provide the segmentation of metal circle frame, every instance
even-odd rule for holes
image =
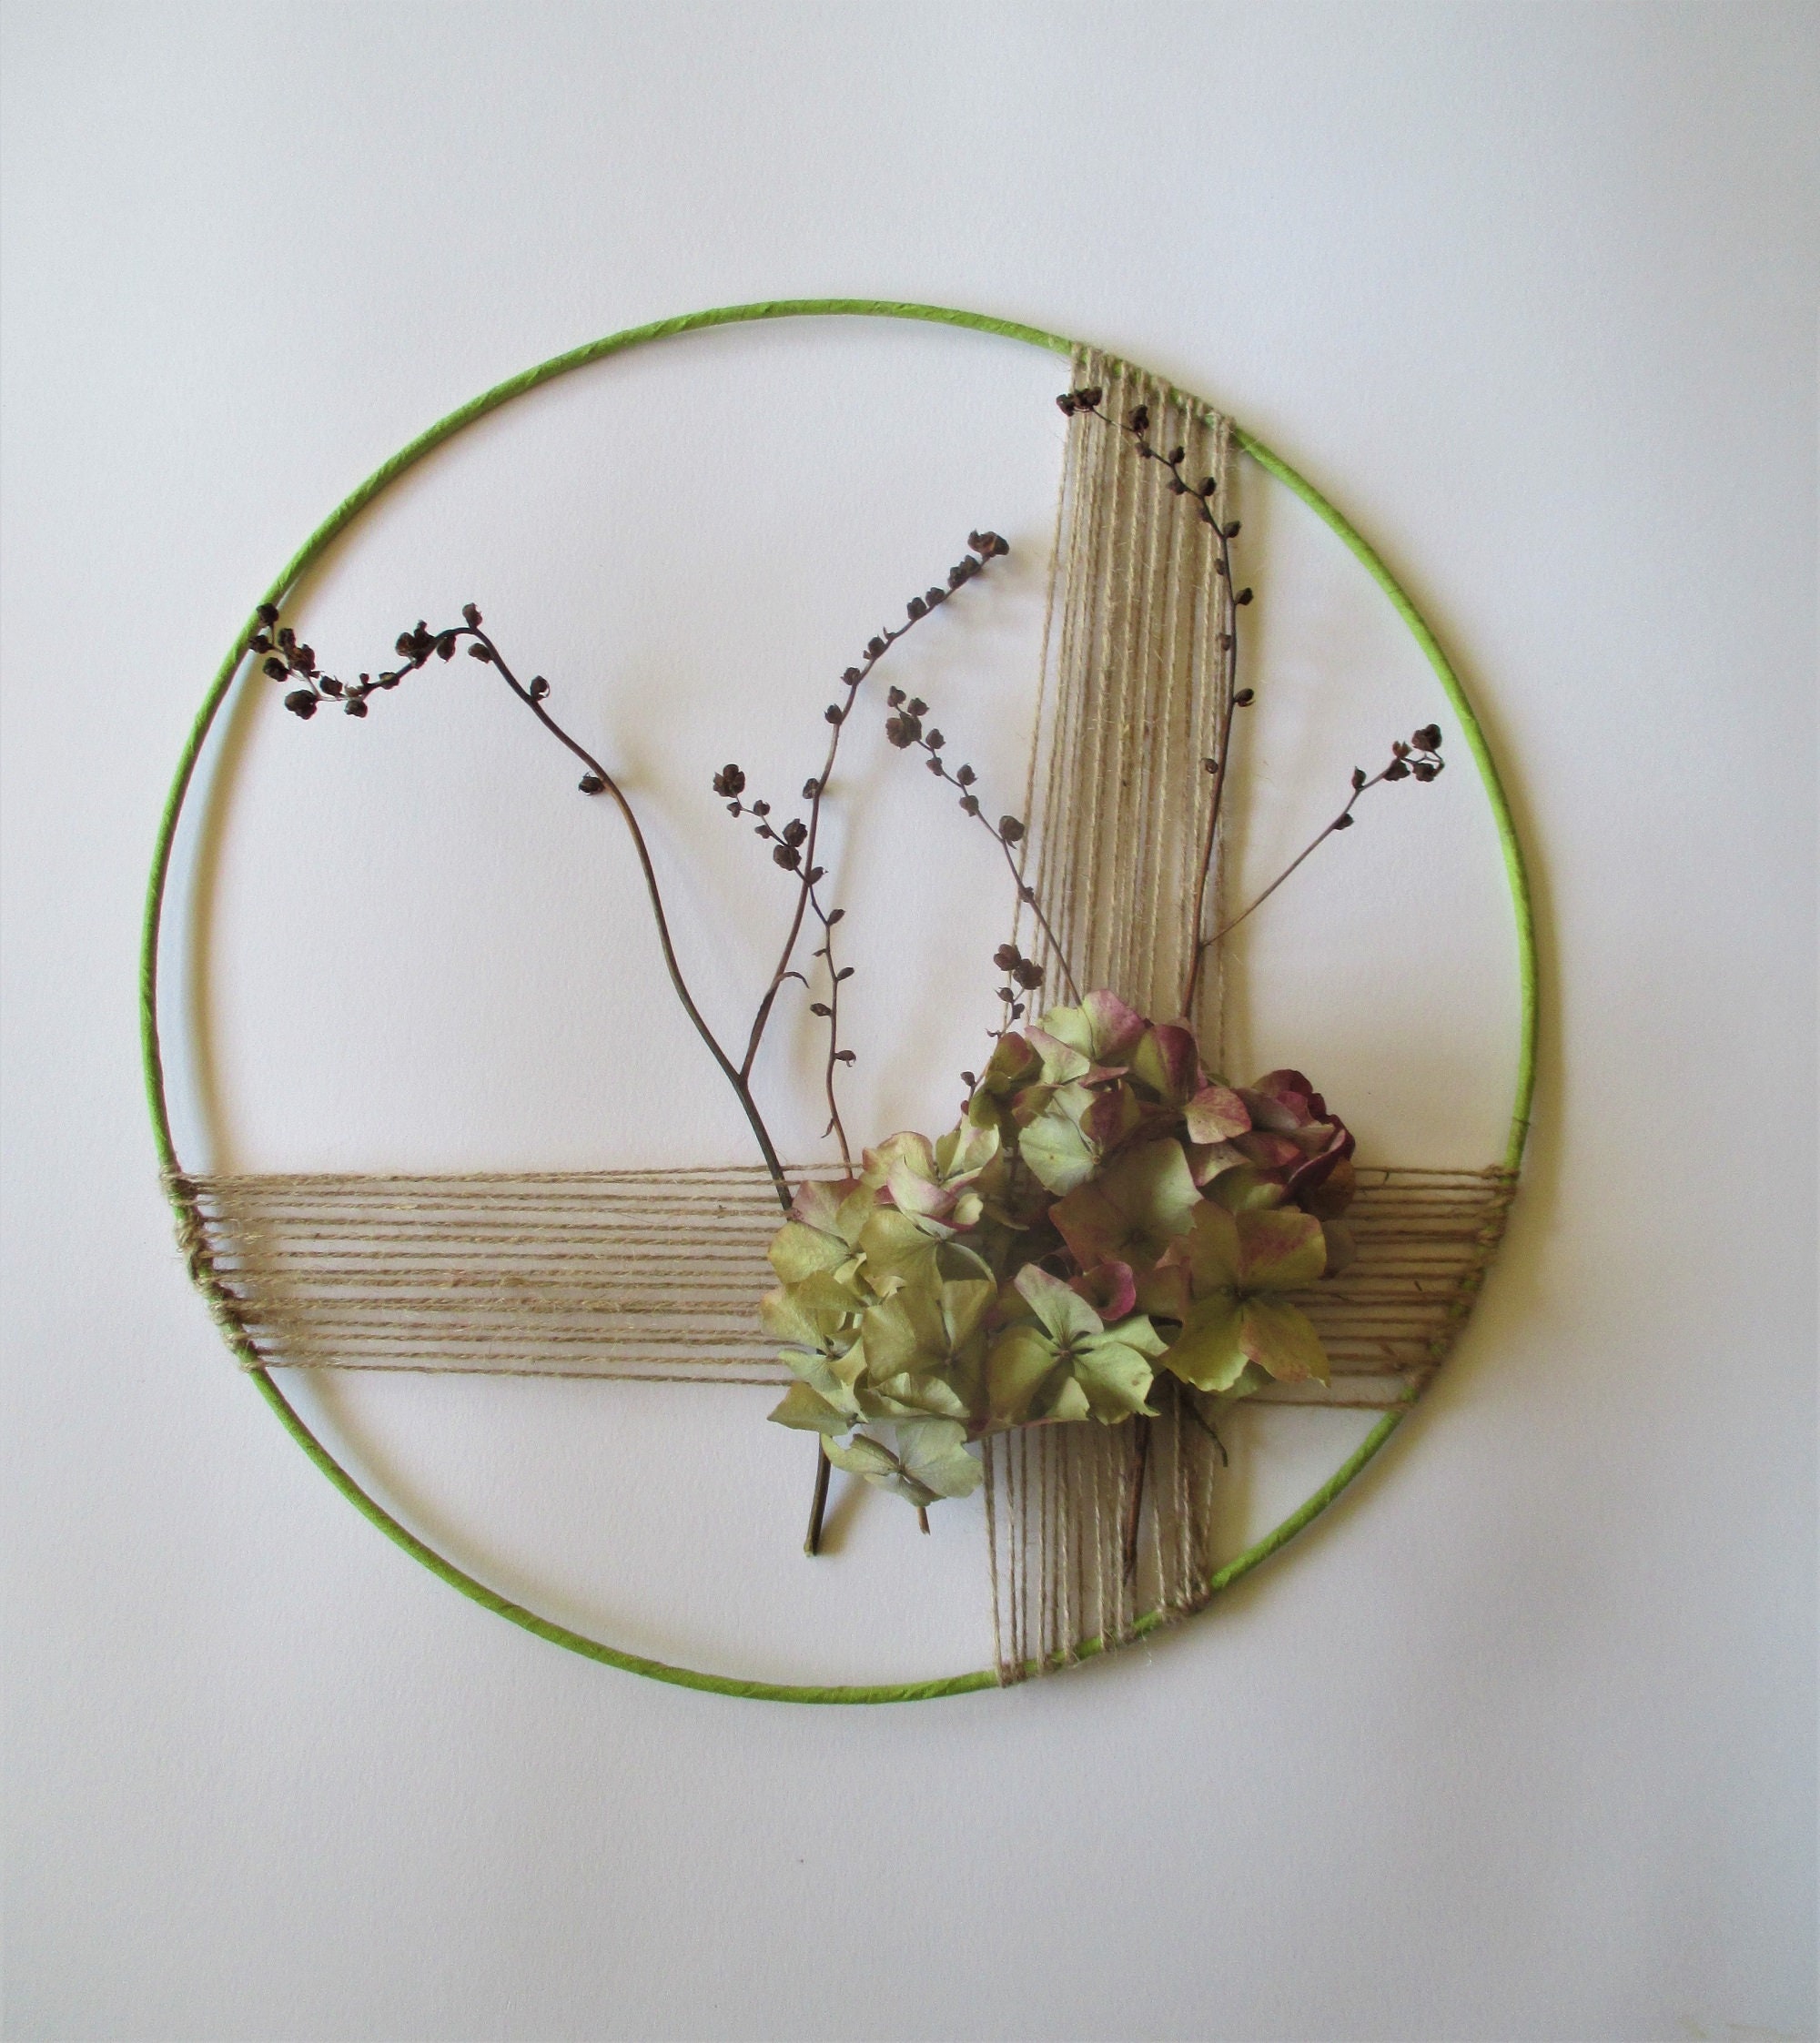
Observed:
[[[553,1644],[601,1663],[673,1684],[736,1696],[781,1702],[837,1704],[904,1702],[958,1694],[1001,1685],[998,1672],[989,1668],[928,1681],[869,1684],[806,1685],[740,1679],[668,1664],[587,1637],[502,1596],[421,1541],[371,1496],[311,1431],[244,1338],[229,1330],[228,1342],[286,1431],[347,1501],[429,1572],[480,1605]],[[841,298],[763,302],[707,310],[629,329],[569,351],[495,386],[433,425],[385,462],[322,521],[258,600],[278,605],[332,541],[379,496],[425,456],[471,423],[546,382],[640,344],[715,327],[780,318],[854,316],[921,320],[993,333],[1071,358],[1081,343],[1025,325],[958,309],[913,303]],[[1383,592],[1421,647],[1460,722],[1495,819],[1512,899],[1520,966],[1522,1013],[1515,1093],[1504,1164],[1514,1174],[1522,1162],[1534,1085],[1538,1010],[1534,924],[1522,851],[1494,762],[1457,674],[1421,613],[1376,551],[1324,496],[1258,439],[1234,424],[1237,445],[1305,502],[1343,541]],[[146,899],[141,945],[139,999],[144,1076],[160,1168],[167,1176],[181,1173],[170,1127],[158,1018],[159,959],[164,903],[177,825],[207,733],[250,656],[249,642],[259,624],[255,609],[216,673],[187,738],[161,817]],[[1356,1451],[1287,1519],[1208,1578],[1209,1596],[1250,1573],[1326,1510],[1382,1449],[1415,1401],[1413,1397],[1388,1410]],[[1152,1613],[1137,1623],[1140,1635],[1163,1622]],[[1104,1650],[1090,1641],[1082,1657]]]

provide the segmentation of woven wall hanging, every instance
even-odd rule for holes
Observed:
[[[190,1271],[240,1364],[299,1446],[368,1519],[450,1586],[544,1638],[614,1666],[720,1693],[801,1701],[904,1701],[1015,1683],[1102,1654],[1198,1610],[1316,1519],[1378,1453],[1432,1378],[1475,1302],[1518,1180],[1533,1078],[1536,966],[1522,854],[1485,741],[1446,655],[1380,558],[1332,505],[1242,427],[1160,379],[1087,346],[971,313],[863,300],[728,308],[617,334],[501,384],[420,435],[341,504],[276,577],[216,675],[184,748],[161,824],[147,900],[140,992],[147,1081],[160,1161]],[[851,661],[809,713],[781,704],[808,778],[765,784],[735,728],[667,733],[763,867],[778,928],[748,1012],[726,1021],[669,843],[586,687],[530,671],[489,597],[420,621],[379,649],[306,643],[309,583],[343,534],[433,450],[554,379],[649,344],[748,322],[834,315],[943,323],[1057,357],[1046,431],[1061,435],[1059,490],[1036,547],[976,527],[962,551],[865,598]],[[351,716],[362,739],[407,696],[460,682],[460,716],[522,719],[558,787],[580,790],[613,831],[600,855],[649,908],[646,956],[692,1032],[683,1087],[719,1087],[737,1106],[745,1150],[593,1169],[200,1169],[177,1155],[159,1023],[160,966],[178,825],[223,705],[276,683],[298,749],[319,743],[319,718]],[[832,1474],[894,1494],[911,1539],[938,1512],[971,1527],[995,1643],[992,1665],[928,1679],[807,1684],[692,1669],[602,1642],[496,1592],[379,1500],[302,1417],[286,1373],[353,1370],[583,1378],[601,1400],[625,1383],[772,1387],[755,1411],[797,1436],[811,1553],[819,1546]],[[1503,1153],[1450,1167],[1390,1166],[1354,1142],[1348,1101],[1288,1063],[1231,1069],[1236,942],[1258,913],[1350,855],[1334,844],[1359,821],[1391,833],[1453,760],[1488,801],[1514,911],[1520,1003],[1513,1100]],[[1435,718],[1392,733],[1279,870],[1249,875],[1238,841],[1259,787],[1244,490],[1281,485],[1339,538],[1411,635],[1441,693]],[[986,859],[1003,938],[972,974],[919,996],[975,1013],[977,1056],[916,1128],[856,1125],[850,1087],[869,1049],[848,939],[877,903],[851,891],[836,820],[863,774],[917,778],[919,866],[961,839]],[[1367,1412],[1369,1431],[1292,1511],[1227,1555],[1215,1531],[1241,1412]],[[957,620],[977,633],[1021,567],[1040,596],[1041,639],[1025,762],[1016,785],[976,769]],[[823,1137],[808,1152],[773,1132],[811,1097]],[[804,1567],[795,1553],[753,1551],[747,1568]],[[612,619],[598,691],[612,695]]]

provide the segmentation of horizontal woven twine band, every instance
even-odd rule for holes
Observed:
[[[259,1366],[550,1375],[780,1386],[790,1381],[755,1314],[757,1299],[775,1282],[764,1252],[780,1222],[774,1193],[762,1168],[733,1168],[566,1174],[174,1176],[170,1181],[193,1273],[219,1317]],[[1268,1399],[1387,1407],[1415,1391],[1449,1348],[1502,1230],[1513,1181],[1502,1172],[1364,1168],[1350,1215],[1358,1257],[1340,1275],[1299,1296],[1332,1359],[1331,1385],[1273,1386]],[[820,1165],[791,1171],[793,1180],[833,1175]]]

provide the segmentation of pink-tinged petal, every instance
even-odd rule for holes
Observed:
[[[900,1210],[921,1218],[943,1220],[952,1212],[959,1195],[957,1188],[940,1185],[915,1170],[905,1158],[893,1161],[885,1189]]]
[[[1111,1152],[1131,1139],[1149,1119],[1136,1095],[1123,1083],[1116,1083],[1097,1094],[1081,1119],[1081,1129],[1104,1155]]]
[[[1286,1135],[1302,1124],[1302,1118],[1279,1099],[1252,1087],[1236,1088],[1251,1118],[1253,1128],[1260,1132],[1269,1131]]]
[[[913,1168],[922,1176],[933,1179],[935,1173],[934,1146],[927,1138],[915,1131],[902,1131],[889,1137],[875,1148],[863,1150],[861,1182],[875,1188],[885,1185],[894,1166],[907,1158],[914,1158]]]
[[[1309,1186],[1294,1180],[1293,1201],[1323,1220],[1337,1220],[1350,1207],[1357,1189],[1356,1169],[1350,1157],[1340,1157],[1335,1160],[1318,1183]]]
[[[1209,1083],[1198,1091],[1187,1105],[1185,1118],[1189,1139],[1198,1144],[1223,1143],[1249,1132],[1252,1126],[1250,1114],[1237,1091],[1218,1083]]]
[[[1304,1153],[1289,1135],[1255,1128],[1250,1132],[1234,1138],[1236,1146],[1246,1158],[1261,1171],[1293,1171],[1306,1161]]]
[[[1200,1088],[1202,1077],[1195,1037],[1186,1027],[1168,1024],[1150,1026],[1130,1056],[1132,1076],[1177,1107],[1193,1098]]]
[[[1328,1381],[1329,1369],[1327,1354],[1311,1323],[1297,1308],[1275,1299],[1248,1299],[1241,1310],[1242,1325],[1239,1340],[1246,1356],[1277,1380],[1285,1381]]]
[[[1011,1031],[999,1037],[981,1078],[982,1087],[995,1090],[1007,1090],[1030,1081],[1040,1068],[1041,1059],[1036,1048],[1021,1033]]]
[[[1070,1287],[1095,1310],[1108,1326],[1127,1318],[1136,1310],[1137,1293],[1133,1272],[1128,1263],[1115,1259],[1101,1262],[1073,1279]]]
[[[798,1187],[790,1211],[790,1218],[804,1225],[830,1233],[838,1232],[837,1220],[841,1204],[858,1188],[859,1180],[854,1177],[837,1180],[806,1180]]]
[[[1251,1089],[1262,1096],[1276,1101],[1294,1114],[1298,1122],[1326,1118],[1326,1108],[1320,1095],[1315,1091],[1309,1080],[1298,1070],[1284,1068],[1273,1071],[1258,1079]]]
[[[1187,1239],[1173,1243],[1154,1267],[1135,1272],[1137,1305],[1152,1319],[1180,1321],[1186,1318],[1193,1299]]]
[[[1096,1061],[1104,1065],[1126,1065],[1141,1039],[1147,1026],[1143,1017],[1109,990],[1090,991],[1080,1005],[1092,1030],[1092,1054]]]
[[[1032,1027],[1027,1032],[1027,1043],[1039,1057],[1043,1082],[1050,1086],[1078,1082],[1093,1071],[1093,1060],[1086,1051],[1041,1027]]]
[[[1326,1250],[1320,1220],[1296,1209],[1286,1207],[1241,1213],[1234,1217],[1239,1250],[1239,1284],[1245,1290],[1290,1290],[1318,1283],[1326,1268]]]
[[[1111,1259],[1128,1259],[1129,1224],[1124,1213],[1107,1198],[1097,1182],[1089,1181],[1079,1184],[1051,1206],[1048,1218],[1061,1234],[1076,1261],[1086,1269]]]
[[[1292,1170],[1286,1183],[1289,1199],[1313,1209],[1315,1198],[1343,1164],[1350,1179],[1352,1170],[1349,1160],[1355,1146],[1351,1133],[1338,1123],[1321,1123],[1316,1127],[1332,1132],[1320,1148]],[[1352,1196],[1349,1188],[1341,1200],[1341,1208]]]
[[[1186,1147],[1192,1177],[1197,1186],[1206,1190],[1224,1173],[1247,1163],[1244,1155],[1233,1142],[1198,1143],[1190,1142]]]
[[[1135,1269],[1154,1264],[1172,1239],[1188,1232],[1200,1201],[1179,1142],[1168,1139],[1132,1147],[1121,1152],[1097,1178],[1077,1188],[1052,1208],[1050,1217],[1083,1269],[1111,1259],[1130,1262]]]

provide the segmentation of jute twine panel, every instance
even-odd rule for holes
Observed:
[[[390,1177],[348,1175],[177,1176],[169,1183],[185,1216],[183,1246],[198,1285],[262,1366],[536,1374],[782,1386],[791,1381],[755,1316],[754,1300],[776,1281],[764,1255],[778,1223],[777,1202],[760,1168],[676,1172]],[[1295,1297],[1320,1332],[1333,1365],[1330,1385],[1270,1386],[1263,1400],[1383,1408],[1419,1390],[1449,1347],[1502,1233],[1513,1182],[1506,1173],[1365,1168],[1350,1216],[1360,1252],[1342,1275]]]
[[[1145,405],[1152,445],[1183,449],[1188,476],[1216,478],[1215,514],[1227,516],[1228,420],[1147,372],[1087,349],[1075,354],[1073,384],[1101,389],[1103,419],[1080,410],[1070,418],[1052,565],[1043,684],[1030,781],[1035,885],[1081,990],[1107,987],[1157,1020],[1178,1018],[1198,931],[1191,925],[1213,783],[1203,764],[1220,732],[1234,677],[1221,638],[1228,614],[1214,534],[1173,493],[1164,463],[1140,460],[1117,423]],[[1168,1377],[1158,1379],[1156,1419],[1110,1430],[1089,1425],[1042,1429],[994,1441],[986,1453],[986,1498],[999,1664],[1005,1679],[1067,1661],[1089,1640],[1117,1644],[1144,1610],[1186,1611],[1202,1580],[1219,1444]],[[1218,1065],[1222,1030],[1218,958],[1198,986],[1193,1022],[1208,1062]],[[1038,945],[1050,998],[1064,986],[1053,946]],[[1218,915],[1218,847],[1206,914]]]

